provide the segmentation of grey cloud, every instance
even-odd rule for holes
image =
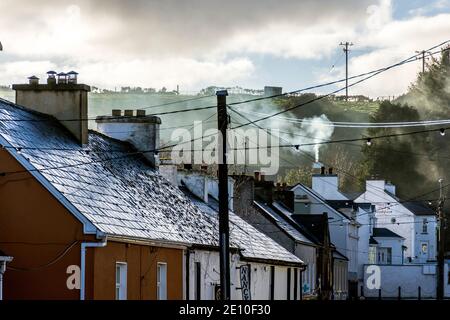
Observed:
[[[231,0],[227,1],[211,0],[167,0],[163,1],[149,0],[62,0],[57,2],[53,0],[2,0],[0,7],[8,10],[7,18],[17,28],[34,29],[44,27],[47,19],[64,14],[68,5],[78,5],[81,9],[82,15],[92,29],[93,37],[89,45],[100,50],[111,50],[122,54],[132,53],[137,57],[141,55],[173,55],[177,56],[188,55],[202,55],[220,44],[226,44],[228,39],[240,33],[258,30],[272,23],[287,23],[297,26],[307,26],[331,20],[344,24],[356,21],[365,15],[367,6],[378,1],[371,0],[317,1],[309,0],[300,1],[290,0],[285,1],[263,0]]]

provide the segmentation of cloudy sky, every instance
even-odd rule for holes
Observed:
[[[338,44],[342,41],[354,42],[350,56],[350,75],[373,70],[401,60],[414,54],[415,50],[421,50],[450,39],[450,0],[346,0],[336,1],[314,0],[167,0],[163,1],[149,0],[0,0],[0,39],[5,49],[0,54],[0,85],[21,82],[32,74],[43,77],[47,70],[68,71],[73,69],[80,72],[81,82],[111,89],[125,85],[174,89],[178,83],[182,91],[195,91],[210,85],[261,88],[265,85],[278,85],[289,91],[326,81],[343,78],[345,56]],[[389,72],[351,89],[351,93],[371,96],[396,95],[404,92],[422,66],[419,61]],[[326,88],[323,93],[336,88]]]

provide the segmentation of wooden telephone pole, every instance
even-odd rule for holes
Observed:
[[[438,266],[437,289],[436,295],[438,300],[444,300],[444,274],[445,252],[445,241],[446,223],[446,219],[444,211],[444,204],[445,198],[443,194],[443,190],[442,185],[443,179],[439,179],[440,189],[440,193],[437,213],[438,217],[439,228],[438,233]]]
[[[342,43],[341,41],[340,46],[344,46],[343,50],[346,56],[346,101],[348,101],[348,58],[349,46],[352,46],[353,44],[354,43],[349,43],[348,41],[344,43]]]
[[[226,98],[228,94],[227,90],[216,91],[217,100],[218,128],[220,132],[218,149],[219,151],[218,177],[219,183],[218,187],[219,191],[219,235],[220,257],[220,296],[221,300],[230,300],[230,260],[229,237],[229,207],[228,203],[229,199],[228,192],[228,179],[227,156],[227,136],[228,120]]]
[[[425,56],[426,52],[427,51],[423,50],[421,51],[417,51],[415,52],[422,55],[422,73],[424,73],[425,72],[426,62]]]

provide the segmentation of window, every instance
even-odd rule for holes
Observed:
[[[116,290],[115,292],[116,300],[126,300],[127,298],[127,263],[117,262],[116,265]]]
[[[157,266],[157,300],[166,300],[167,298],[167,264],[165,263],[158,263]]]
[[[287,268],[287,300],[291,300],[291,268]]]
[[[296,300],[297,300],[298,292],[298,274],[299,270],[296,268],[294,268],[294,295],[293,299]]]
[[[369,258],[369,264],[376,264],[376,247],[374,246],[370,246],[369,249],[369,255],[368,260]]]
[[[450,285],[450,264],[447,265],[448,269],[447,280],[447,284]]]
[[[201,263],[199,262],[195,262],[195,299],[197,300],[201,300]]]
[[[378,264],[391,264],[392,262],[392,248],[378,248],[377,253]]]
[[[270,300],[274,300],[275,290],[274,291],[275,285],[275,268],[276,267],[272,266],[270,268]]]
[[[428,232],[428,227],[427,229],[428,223],[427,219],[423,219],[422,229],[422,233],[427,234]]]
[[[426,243],[422,243],[421,246],[422,253],[425,254],[428,252],[428,244]]]

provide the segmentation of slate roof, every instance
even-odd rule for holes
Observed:
[[[204,214],[183,192],[159,175],[147,162],[143,156],[135,153],[135,149],[129,144],[105,136],[94,131],[89,131],[89,144],[82,148],[64,127],[52,117],[28,110],[0,98],[0,137],[16,148],[22,147],[21,153],[18,157],[22,157],[37,170],[39,174],[57,190],[65,202],[67,200],[100,231],[107,235],[112,236],[187,244],[218,246],[218,216]],[[263,257],[284,259],[289,262],[302,262],[297,258],[270,251],[266,251]],[[237,247],[246,241],[237,237],[242,235],[235,232],[230,240],[230,245]],[[6,121],[11,119],[24,121]]]
[[[306,227],[320,242],[322,245],[324,242],[325,230],[327,226],[328,221],[326,221],[325,216],[321,214],[296,214],[292,215],[292,219],[298,223]]]
[[[416,202],[404,202],[402,203],[404,207],[405,207],[410,211],[416,215],[430,215],[435,216],[436,214],[436,212],[428,206],[421,202],[420,202],[414,201]]]
[[[411,212],[416,215],[436,215],[436,212],[422,201],[418,200],[419,201],[403,201],[398,197],[392,193],[386,190],[385,191],[385,192],[399,202],[407,209]]]
[[[386,237],[391,238],[393,237],[398,238],[402,238],[403,240],[403,237],[392,231],[386,228],[373,228],[373,237]]]
[[[308,237],[303,234],[293,225],[293,221],[284,215],[276,211],[284,209],[276,203],[273,204],[275,208],[272,208],[265,204],[260,201],[254,201],[254,203],[259,209],[264,211],[264,213],[270,217],[274,224],[275,224],[292,238],[300,242],[313,245],[313,243]]]
[[[303,261],[288,251],[283,247],[266,235],[255,228],[235,214],[230,211],[229,213],[230,227],[230,238],[234,244],[242,250],[241,255],[248,259],[266,259],[298,264],[303,264]],[[209,197],[208,204],[198,198],[185,188],[184,187],[184,192],[201,211],[217,219],[218,217],[218,204],[216,200]]]
[[[353,218],[342,212],[337,210],[331,206],[325,198],[317,192],[315,191],[311,188],[303,184],[298,184],[296,185],[290,189],[292,191],[297,187],[301,188],[319,201],[323,203],[323,205],[324,205],[328,207],[339,215],[343,216],[343,218],[349,220],[349,221],[354,220]],[[342,200],[348,202],[351,200]]]

